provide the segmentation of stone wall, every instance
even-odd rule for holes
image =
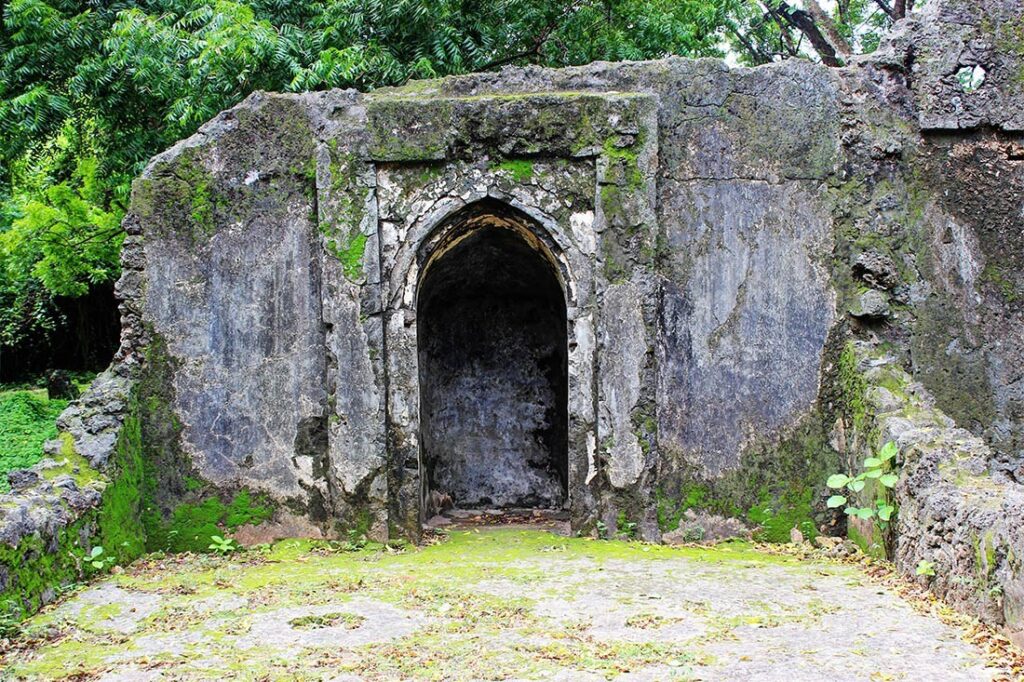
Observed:
[[[837,522],[822,505],[824,479],[843,455],[828,444],[834,419],[846,409],[836,368],[844,338],[874,334],[888,341],[954,418],[992,443],[994,465],[1012,471],[1018,456],[1017,349],[1009,332],[1019,312],[1012,233],[1019,221],[1013,135],[1014,65],[1020,61],[1003,17],[1010,5],[991,1],[973,10],[941,2],[901,26],[878,54],[838,71],[798,60],[756,69],[731,69],[712,59],[593,65],[563,70],[520,69],[419,83],[371,94],[256,95],[152,163],[136,188],[133,214],[143,230],[142,316],[169,362],[165,396],[181,427],[168,435],[168,470],[186,468],[202,494],[249,489],[328,534],[357,527],[379,537],[400,532],[416,537],[431,485],[424,457],[421,393],[417,310],[422,268],[451,237],[451,217],[483,201],[523,213],[556,269],[566,300],[568,383],[566,492],[575,528],[635,523],[652,539],[694,505],[761,525],[764,537],[785,538],[794,525],[812,534]],[[986,183],[1004,218],[994,226],[967,200],[968,184]],[[193,492],[179,475],[162,513]],[[981,65],[986,79],[965,89],[959,70]]]
[[[899,488],[900,532],[889,544],[904,571],[924,557],[948,570],[935,584],[956,600],[995,621],[1018,622],[1014,562],[1000,558],[986,588],[1003,590],[1003,607],[952,585],[952,577],[989,571],[960,557],[969,542],[950,523],[1015,548],[1015,530],[980,511],[989,480],[1012,507],[1024,468],[1024,159],[1021,111],[1024,44],[1018,0],[937,0],[897,28],[878,52],[837,70],[797,59],[754,69],[730,68],[720,61],[673,59],[560,69],[518,68],[361,93],[255,94],[154,160],[135,185],[124,250],[123,341],[114,372],[129,408],[101,410],[110,421],[68,432],[84,456],[125,443],[119,424],[137,424],[141,534],[151,549],[200,549],[211,531],[226,528],[254,541],[287,535],[335,536],[347,532],[418,538],[432,492],[466,494],[431,454],[449,436],[437,430],[433,357],[420,334],[432,332],[420,306],[425,273],[479,228],[498,225],[549,265],[564,305],[564,407],[535,382],[503,383],[517,399],[460,413],[465,424],[482,423],[492,411],[504,418],[527,467],[555,479],[539,451],[565,448],[552,460],[575,531],[630,530],[654,540],[691,510],[740,518],[767,540],[845,530],[845,518],[825,508],[825,478],[868,448],[867,423],[889,430],[907,409],[942,431],[914,428],[898,434],[907,469]],[[864,402],[848,358],[851,339],[887,349],[886,364],[919,382],[926,405]],[[17,473],[22,495],[5,501],[6,508],[54,508],[67,528],[102,506],[97,488],[61,518],[64,492]],[[515,282],[494,265],[462,273],[461,290],[514,289]],[[483,449],[516,449],[494,437],[461,459],[478,474]],[[508,357],[505,378],[534,352],[525,342]],[[564,421],[564,433],[547,438],[545,429]],[[525,501],[507,485],[505,502]],[[951,466],[970,478],[941,474]],[[530,421],[531,404],[546,414]]]

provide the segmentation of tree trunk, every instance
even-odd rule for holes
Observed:
[[[817,25],[823,29],[835,51],[844,57],[848,57],[853,53],[853,49],[843,36],[839,33],[831,17],[823,11],[816,0],[805,0],[804,4]]]

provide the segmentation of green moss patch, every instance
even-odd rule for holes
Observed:
[[[273,507],[268,500],[242,489],[226,502],[214,494],[199,501],[183,503],[174,508],[167,520],[151,515],[146,518],[147,547],[152,551],[157,550],[176,552],[208,552],[212,536],[223,536],[226,531],[234,530],[244,525],[261,523],[273,515]]]
[[[359,233],[355,233],[350,236],[344,247],[336,249],[336,254],[341,261],[344,273],[350,279],[357,279],[362,273],[362,267],[367,239],[366,235]]]
[[[520,159],[509,159],[491,165],[492,170],[496,170],[506,172],[517,182],[523,183],[531,180],[534,174],[534,165],[532,161]]]
[[[797,429],[781,442],[756,443],[749,446],[738,466],[715,478],[707,478],[694,468],[683,468],[665,472],[657,493],[658,522],[663,532],[677,529],[683,513],[691,509],[726,517],[740,518],[755,528],[754,539],[765,542],[789,543],[791,530],[796,528],[808,539],[812,539],[832,523],[834,515],[824,508],[826,478],[839,464],[839,456],[828,443],[828,417],[816,411],[804,419]]]
[[[814,512],[812,504],[814,490],[810,488],[785,490],[782,494],[772,496],[766,493],[761,502],[751,508],[747,515],[749,521],[759,526],[759,530],[755,531],[754,538],[760,541],[775,543],[785,543],[790,541],[791,530],[795,528],[801,532],[805,539],[811,540],[819,534],[814,519]]]
[[[357,614],[342,612],[333,612],[320,615],[310,615],[296,618],[289,621],[289,625],[294,628],[302,630],[320,629],[331,627],[344,627],[348,629],[354,629],[359,627],[365,622],[365,618]]]

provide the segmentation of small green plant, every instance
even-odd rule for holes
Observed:
[[[351,529],[347,531],[347,539],[341,543],[341,547],[342,551],[347,551],[351,552],[358,551],[366,547],[368,543],[366,536],[355,529]]]
[[[235,543],[233,539],[220,537],[222,536],[214,535],[211,538],[211,543],[208,548],[209,549],[222,555],[226,555],[236,551],[240,548]]]
[[[705,528],[698,526],[692,526],[687,528],[683,537],[684,541],[694,543],[702,542],[706,534]]]
[[[596,527],[599,539],[608,539],[608,526],[602,520],[597,520]]]
[[[935,567],[935,563],[933,562],[922,559],[918,563],[915,570],[916,575],[923,576],[932,577],[936,575]]]
[[[20,612],[16,604],[13,600],[8,600],[5,605],[0,611],[0,639],[10,639],[16,637],[20,632]]]
[[[875,481],[884,489],[892,489],[898,481],[898,475],[890,470],[892,461],[898,453],[898,447],[891,441],[885,444],[876,456],[866,458],[863,463],[863,471],[852,477],[843,473],[834,474],[827,479],[827,486],[834,490],[848,490],[848,494],[833,494],[827,501],[828,508],[845,507],[845,514],[862,519],[877,517],[886,525],[891,519],[897,508],[889,502],[887,494],[877,500],[874,506],[860,507],[850,504],[849,493],[861,493],[869,482]]]
[[[956,73],[956,78],[964,92],[968,93],[972,93],[976,91],[984,84],[987,75],[985,69],[979,65],[972,66],[965,66]]]
[[[97,545],[93,547],[87,559],[88,565],[97,571],[102,570],[113,565],[117,561],[114,557],[106,554],[102,546]]]
[[[635,539],[637,532],[638,524],[628,519],[624,512],[620,512],[617,518],[617,525],[618,531],[617,536],[624,539]]]

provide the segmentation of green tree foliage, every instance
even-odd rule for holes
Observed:
[[[121,235],[118,225],[126,207],[130,181],[150,156],[193,131],[204,121],[258,89],[296,91],[343,87],[367,89],[422,78],[497,68],[507,64],[573,65],[596,60],[650,59],[669,55],[720,56],[731,46],[743,62],[755,64],[792,56],[816,56],[803,42],[809,31],[783,0],[331,0],[322,3],[309,0],[141,0],[0,0],[0,299],[0,347],[35,339],[59,326],[53,303],[54,296],[80,296],[91,286],[116,279]],[[907,0],[894,0],[887,14],[888,0],[836,0],[835,17],[817,17],[826,35],[842,36],[856,48],[870,49],[897,7],[905,10]]]

